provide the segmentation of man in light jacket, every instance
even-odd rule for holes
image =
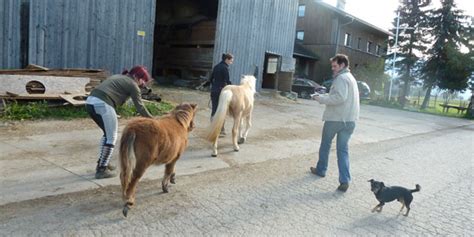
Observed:
[[[337,189],[343,192],[347,191],[351,180],[350,171],[348,146],[349,140],[355,128],[355,121],[358,120],[360,107],[359,102],[359,93],[356,80],[350,72],[349,67],[349,60],[347,56],[342,54],[338,54],[330,59],[334,79],[329,93],[320,95],[317,94],[312,96],[313,99],[326,106],[323,116],[324,123],[321,142],[319,152],[319,159],[316,166],[310,168],[311,172],[316,175],[321,177],[325,177],[327,169],[330,149],[333,138],[337,135],[337,157],[339,173],[339,185]]]

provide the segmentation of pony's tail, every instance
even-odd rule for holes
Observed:
[[[134,168],[132,157],[134,150],[133,148],[136,136],[134,132],[127,128],[126,128],[123,133],[120,144],[120,162],[121,170],[120,177],[122,189],[122,195],[125,200],[127,190],[130,182],[132,169]]]
[[[213,143],[216,141],[224,123],[229,105],[232,99],[232,91],[228,90],[223,90],[220,95],[218,106],[216,112],[213,117],[211,123],[209,130],[208,128],[207,140]]]

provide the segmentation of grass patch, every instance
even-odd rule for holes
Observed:
[[[85,118],[89,117],[84,106],[77,106],[77,107],[70,105],[53,107],[45,101],[22,103],[15,102],[8,104],[4,111],[0,116],[0,119],[5,120],[27,120],[50,119],[60,119],[67,120],[79,118]],[[169,102],[163,101],[158,103],[144,102],[147,109],[154,116],[159,116],[171,111],[175,106]],[[117,109],[117,113],[121,116],[126,118],[136,116],[137,112],[133,104],[129,105],[127,103]]]
[[[419,105],[415,105],[413,104],[407,103],[403,109],[401,105],[398,101],[390,101],[384,99],[380,100],[375,100],[361,101],[362,104],[366,104],[402,110],[416,112],[431,114],[441,116],[461,118],[474,119],[468,115],[465,110],[464,113],[458,113],[458,110],[453,108],[449,109],[448,112],[443,112],[443,107],[439,105],[441,101],[438,101],[435,105],[434,101],[430,101],[428,109],[421,110]],[[459,105],[459,101],[455,101],[452,105]]]

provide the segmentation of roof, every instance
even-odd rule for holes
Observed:
[[[319,60],[320,58],[318,55],[309,50],[305,48],[302,44],[295,42],[294,48],[294,52],[293,55],[296,56],[302,57],[315,60]]]
[[[343,10],[333,6],[320,0],[316,0],[315,3],[319,4],[336,12],[343,16],[346,16],[351,18],[358,22],[371,28],[387,35],[388,35],[392,36],[393,34],[392,33],[388,31],[378,27],[370,23],[359,18],[348,13]]]

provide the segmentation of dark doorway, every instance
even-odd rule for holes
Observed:
[[[204,80],[208,78],[212,68],[218,4],[218,0],[157,0],[156,9],[156,15],[154,41],[154,57],[153,74],[159,83],[171,83],[191,87],[199,84]]]
[[[265,56],[264,67],[262,84],[262,88],[271,89],[277,89],[278,87],[278,74],[280,70],[281,60],[281,56],[279,55],[270,53],[266,53]]]

